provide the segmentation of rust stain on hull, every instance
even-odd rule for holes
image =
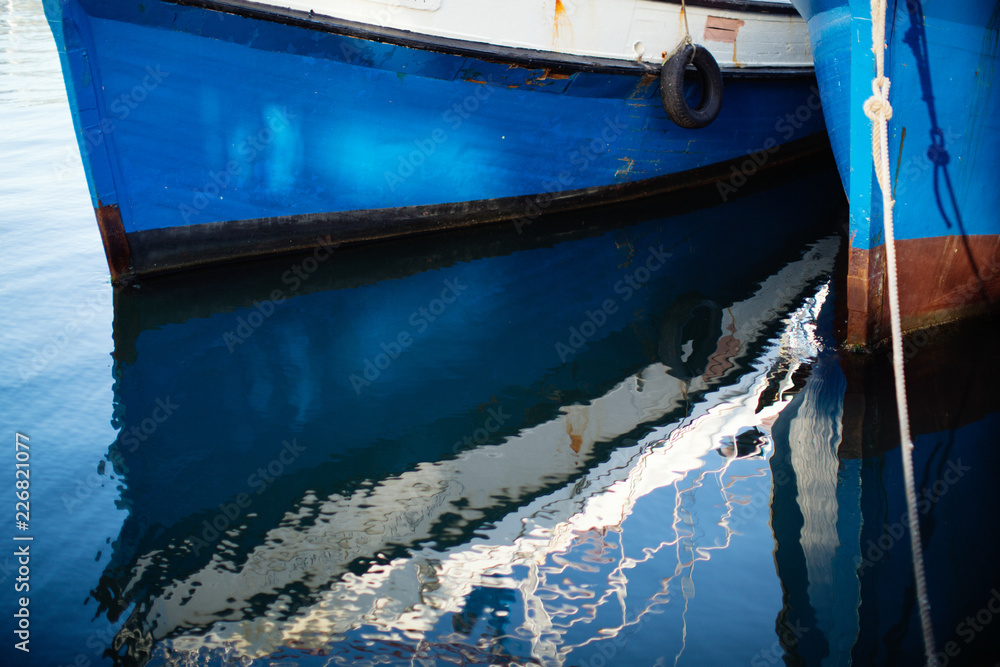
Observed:
[[[537,87],[551,86],[553,81],[562,81],[570,79],[573,75],[572,73],[554,71],[546,67],[539,76],[534,77],[530,77],[525,80],[525,85]]]
[[[631,93],[628,98],[629,102],[638,101],[641,105],[641,101],[652,96],[654,87],[659,84],[660,76],[657,72],[657,74],[646,74],[642,76]]]
[[[572,27],[567,16],[565,7],[562,0],[556,0],[555,5],[553,25],[553,45],[558,45],[560,38],[572,40]]]
[[[848,314],[845,344],[851,347],[869,345],[881,339],[881,328],[883,301],[883,265],[884,245],[870,250],[862,250],[851,248],[848,264],[846,297]]]
[[[914,331],[986,312],[1000,303],[1000,235],[955,236],[896,241],[899,272],[901,325],[904,331]],[[890,336],[889,313],[883,266],[884,245],[870,250],[850,249],[847,281],[847,302],[848,316],[845,344],[849,346],[871,346]]]
[[[536,79],[540,81],[547,80],[565,80],[570,78],[574,75],[569,72],[558,72],[551,70],[553,69],[545,68],[541,76]]]
[[[118,204],[104,205],[99,201],[95,212],[111,276],[112,282],[117,283],[122,279],[130,276],[132,271],[131,253],[130,248],[122,222]]]

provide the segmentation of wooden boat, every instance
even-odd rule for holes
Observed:
[[[993,167],[1000,153],[1000,98],[993,81],[998,62],[1000,4],[973,0],[942,3],[909,0],[889,3],[885,24],[885,74],[891,82],[889,98],[892,108],[888,139],[894,224],[899,271],[901,321],[904,331],[920,328],[981,312],[994,306],[1000,298],[1000,189],[994,187]],[[871,122],[863,110],[877,72],[872,45],[872,6],[867,0],[792,0],[808,22],[829,136],[851,206],[849,271],[846,295],[849,315],[844,336],[849,345],[869,345],[889,336],[888,298],[885,287],[882,195],[873,170]]]
[[[705,182],[718,182],[719,199],[726,200],[755,173],[819,149],[825,141],[806,27],[788,2],[691,0],[685,17],[679,3],[648,0],[442,3],[438,0],[321,0],[278,5],[240,0],[45,0],[45,10],[60,51],[69,101],[113,281],[216,262],[510,219],[522,230],[545,212],[629,198]],[[676,107],[704,114],[695,130],[674,123],[666,109]],[[684,83],[686,59],[692,59],[699,75]]]

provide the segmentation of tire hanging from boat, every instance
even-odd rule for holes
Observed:
[[[712,55],[707,49],[684,41],[665,61],[661,70],[661,101],[668,116],[678,126],[689,129],[700,129],[712,123],[720,112],[723,98],[723,85],[720,68]],[[687,102],[684,91],[685,70],[689,64],[693,65],[699,76],[701,85],[701,97],[696,107],[691,107]]]

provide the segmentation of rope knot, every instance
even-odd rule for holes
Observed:
[[[888,101],[872,95],[864,104],[863,108],[866,115],[872,122],[879,122],[883,117],[887,121],[891,119],[893,114],[891,105]]]
[[[890,84],[890,80],[884,76],[879,76],[872,80],[873,95],[865,101],[863,109],[866,115],[872,122],[878,122],[883,119],[887,121],[891,119],[893,114],[892,107],[888,100],[888,95]]]

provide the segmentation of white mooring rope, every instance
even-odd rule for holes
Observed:
[[[684,20],[685,34],[684,43],[689,44],[693,44],[690,34],[688,19],[688,15],[686,7],[686,0],[681,0],[681,10]]]
[[[894,202],[891,198],[887,123],[892,117],[892,109],[888,99],[890,81],[884,74],[886,0],[871,0],[873,50],[876,62],[876,76],[872,83],[873,95],[864,104],[865,115],[873,122],[872,135],[872,152],[876,176],[882,193],[885,242],[891,323],[893,362],[901,447],[914,573],[927,665],[937,667],[937,663],[924,568],[912,459],[913,445],[910,434],[905,384],[904,365],[892,212]]]

